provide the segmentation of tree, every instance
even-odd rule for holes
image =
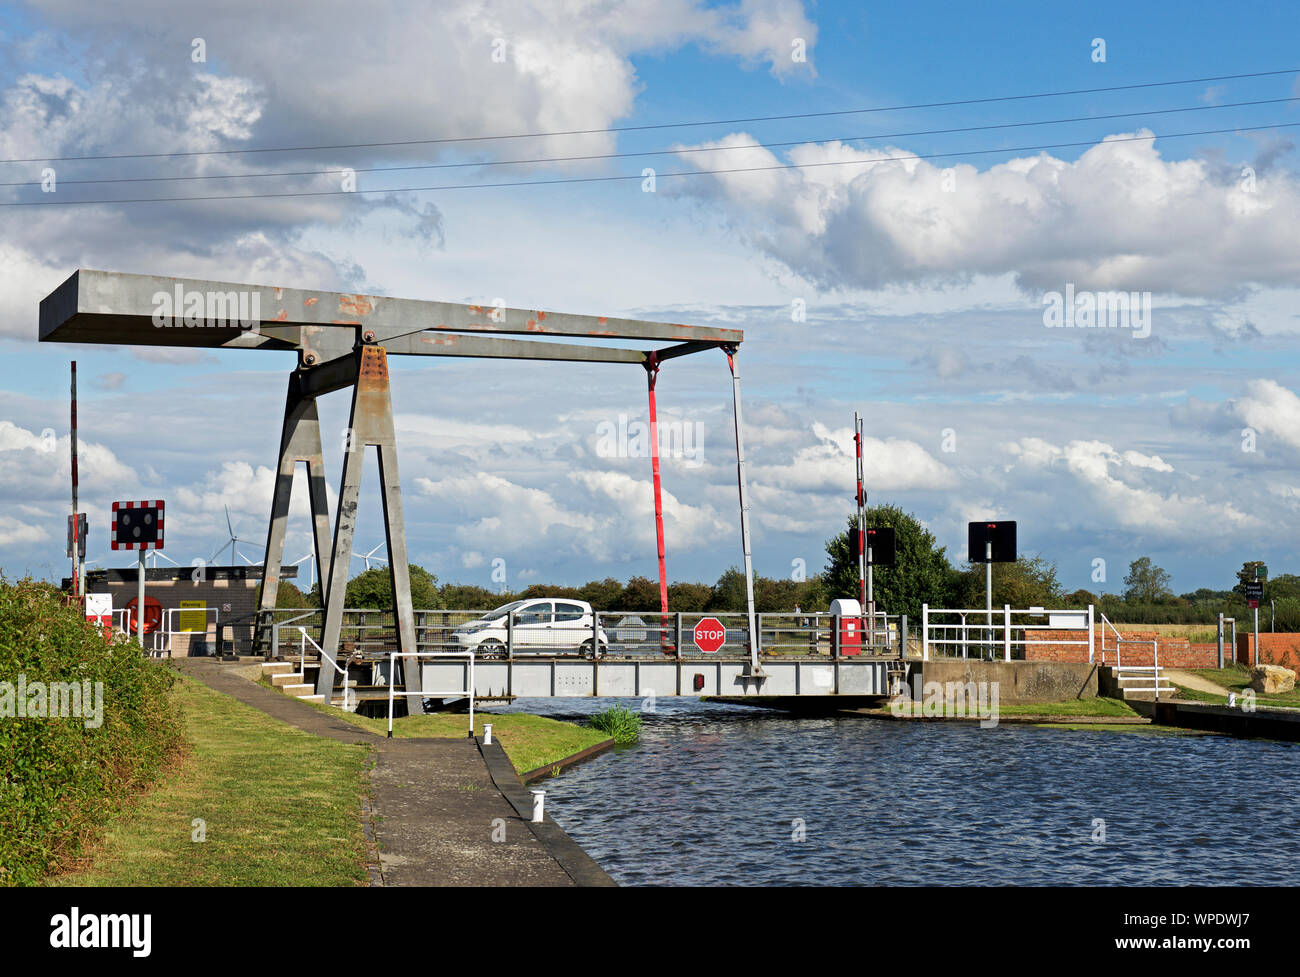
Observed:
[[[721,575],[712,589],[707,608],[711,611],[745,612],[748,607],[745,575],[739,568],[732,566]]]
[[[1237,573],[1238,583],[1234,586],[1233,591],[1244,598],[1246,593],[1245,589],[1246,583],[1256,582],[1256,568],[1265,565],[1262,561],[1247,561]]]
[[[345,594],[345,606],[355,608],[392,609],[394,604],[390,572],[387,567],[373,567],[348,581]],[[414,610],[437,609],[443,606],[435,577],[422,567],[410,563],[409,568],[412,605]]]
[[[873,592],[877,608],[892,614],[902,613],[919,620],[922,603],[944,605],[952,594],[954,572],[943,547],[937,546],[937,538],[912,515],[893,505],[876,505],[865,510],[866,523],[869,528],[892,527],[896,534],[897,564],[894,568],[880,567],[873,570]],[[847,531],[830,538],[825,547],[829,559],[824,573],[822,589],[828,599],[857,598],[859,591],[858,561],[850,550]],[[856,528],[857,519],[855,514],[848,519],[848,528]]]
[[[643,576],[636,576],[629,580],[613,609],[624,611],[640,611],[659,610],[661,603],[658,581],[653,581]]]
[[[615,609],[623,593],[623,586],[621,582],[613,578],[607,578],[602,581],[590,581],[579,588],[579,599],[583,600],[592,605],[593,609],[599,611]]]
[[[1040,555],[1032,557],[1021,557],[1012,563],[993,563],[993,607],[1009,605],[1015,608],[1046,607],[1060,603],[1064,600],[1055,565]],[[987,599],[986,567],[984,563],[968,564],[960,579],[958,604],[963,607],[974,608],[984,607]]]
[[[668,592],[670,610],[675,612],[692,613],[705,611],[708,607],[709,601],[712,594],[712,589],[708,584],[698,583],[677,582],[669,585]]]
[[[489,610],[514,600],[515,594],[493,591],[478,585],[446,584],[439,588],[440,607],[461,610]]]
[[[1170,575],[1163,569],[1155,565],[1149,557],[1143,556],[1131,562],[1124,580],[1125,587],[1124,598],[1128,604],[1152,604],[1162,602],[1173,596],[1170,586],[1171,580]]]

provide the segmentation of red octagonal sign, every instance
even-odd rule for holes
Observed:
[[[695,644],[702,652],[709,653],[717,652],[725,643],[726,633],[724,626],[717,618],[707,617],[698,622],[694,629],[693,635]]]

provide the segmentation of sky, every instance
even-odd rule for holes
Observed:
[[[64,527],[70,508],[68,362],[78,361],[81,510],[90,513],[89,558],[109,567],[131,563],[107,544],[112,500],[166,499],[168,556],[186,566],[227,542],[226,508],[248,558],[261,556],[291,353],[37,343],[38,303],[78,267],[738,327],[755,571],[772,577],[816,573],[854,505],[853,412],[864,415],[868,498],[912,511],[960,561],[969,520],[1016,519],[1021,552],[1054,561],[1065,588],[1120,592],[1128,562],[1146,554],[1171,573],[1176,592],[1231,586],[1245,559],[1292,572],[1300,508],[1300,159],[1300,10],[1286,4],[1092,3],[909,4],[701,0],[387,3],[226,3],[219,9],[149,0],[128,6],[41,1],[0,7],[0,571],[55,579],[68,573]],[[443,580],[491,586],[498,566],[510,587],[656,574],[650,464],[635,434],[647,411],[644,380],[609,366],[394,357],[393,392],[410,557]],[[657,382],[661,425],[678,437],[662,461],[669,578],[711,582],[741,558],[730,377],[720,352],[670,361]],[[321,399],[331,504],[338,485],[347,394]],[[374,457],[367,459],[356,552],[383,543]],[[300,480],[285,553],[292,561],[311,550]],[[1090,307],[1121,294],[1111,328],[1088,327]],[[354,170],[357,192],[341,192],[343,169]]]

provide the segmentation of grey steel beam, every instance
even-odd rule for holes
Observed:
[[[426,331],[566,336],[738,344],[744,339],[740,330],[628,319],[395,298],[359,294],[107,272],[80,269],[41,303],[39,336],[42,341],[174,346],[209,346],[246,345],[294,348],[284,337],[232,325],[228,318],[207,315],[215,298],[227,312],[232,307],[257,311],[257,320],[269,326],[303,327],[301,346],[309,345],[307,327],[352,326],[391,336]],[[160,309],[181,317],[195,296],[200,296],[204,313],[193,326],[154,324]]]
[[[265,561],[253,647],[254,654],[278,653],[278,649],[268,649],[268,637],[277,600],[287,521],[296,466],[300,461],[306,464],[316,558],[322,580],[328,579],[329,555],[329,519],[325,489],[322,441],[315,395],[303,395],[300,374],[290,374],[265,555]],[[354,363],[352,373],[355,381],[356,371]]]
[[[483,358],[528,359],[573,362],[605,362],[643,365],[648,355],[641,350],[513,339],[490,336],[463,335],[433,331],[419,333],[387,338],[377,335],[374,341],[384,347],[389,354],[473,357]]]
[[[339,649],[346,588],[356,520],[365,446],[374,444],[379,450],[379,469],[395,616],[397,620],[397,652],[415,652],[414,622],[395,444],[395,435],[387,361],[384,348],[371,346],[360,351],[333,537],[328,587],[324,592],[324,615],[321,646],[324,657],[342,663]],[[329,701],[333,693],[336,671],[329,661],[322,661],[316,691]],[[404,669],[407,691],[420,691],[420,669],[413,667]]]

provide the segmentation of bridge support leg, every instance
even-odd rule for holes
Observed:
[[[328,584],[325,590],[322,647],[324,654],[338,662],[346,586],[355,529],[364,452],[366,445],[377,446],[387,548],[397,627],[396,639],[399,653],[415,652],[414,622],[396,452],[394,427],[385,348],[365,345],[357,355],[357,370],[334,530]],[[330,700],[338,672],[327,662],[322,663],[316,691]],[[413,660],[403,659],[406,691],[421,690],[419,668]]]
[[[759,655],[761,648],[761,636],[758,632],[755,608],[749,522],[749,510],[746,483],[746,465],[743,446],[740,380],[735,361],[737,347],[724,347],[732,377],[734,422],[736,446],[741,530],[746,587],[750,661],[751,675],[763,676]]]
[[[265,553],[264,569],[253,648],[254,654],[277,654],[279,650],[270,647],[273,612],[276,606],[288,515],[296,466],[300,462],[306,462],[316,561],[324,590],[324,581],[328,576],[329,517],[326,499],[322,445],[316,398],[302,392],[302,373],[296,371],[290,375]]]

